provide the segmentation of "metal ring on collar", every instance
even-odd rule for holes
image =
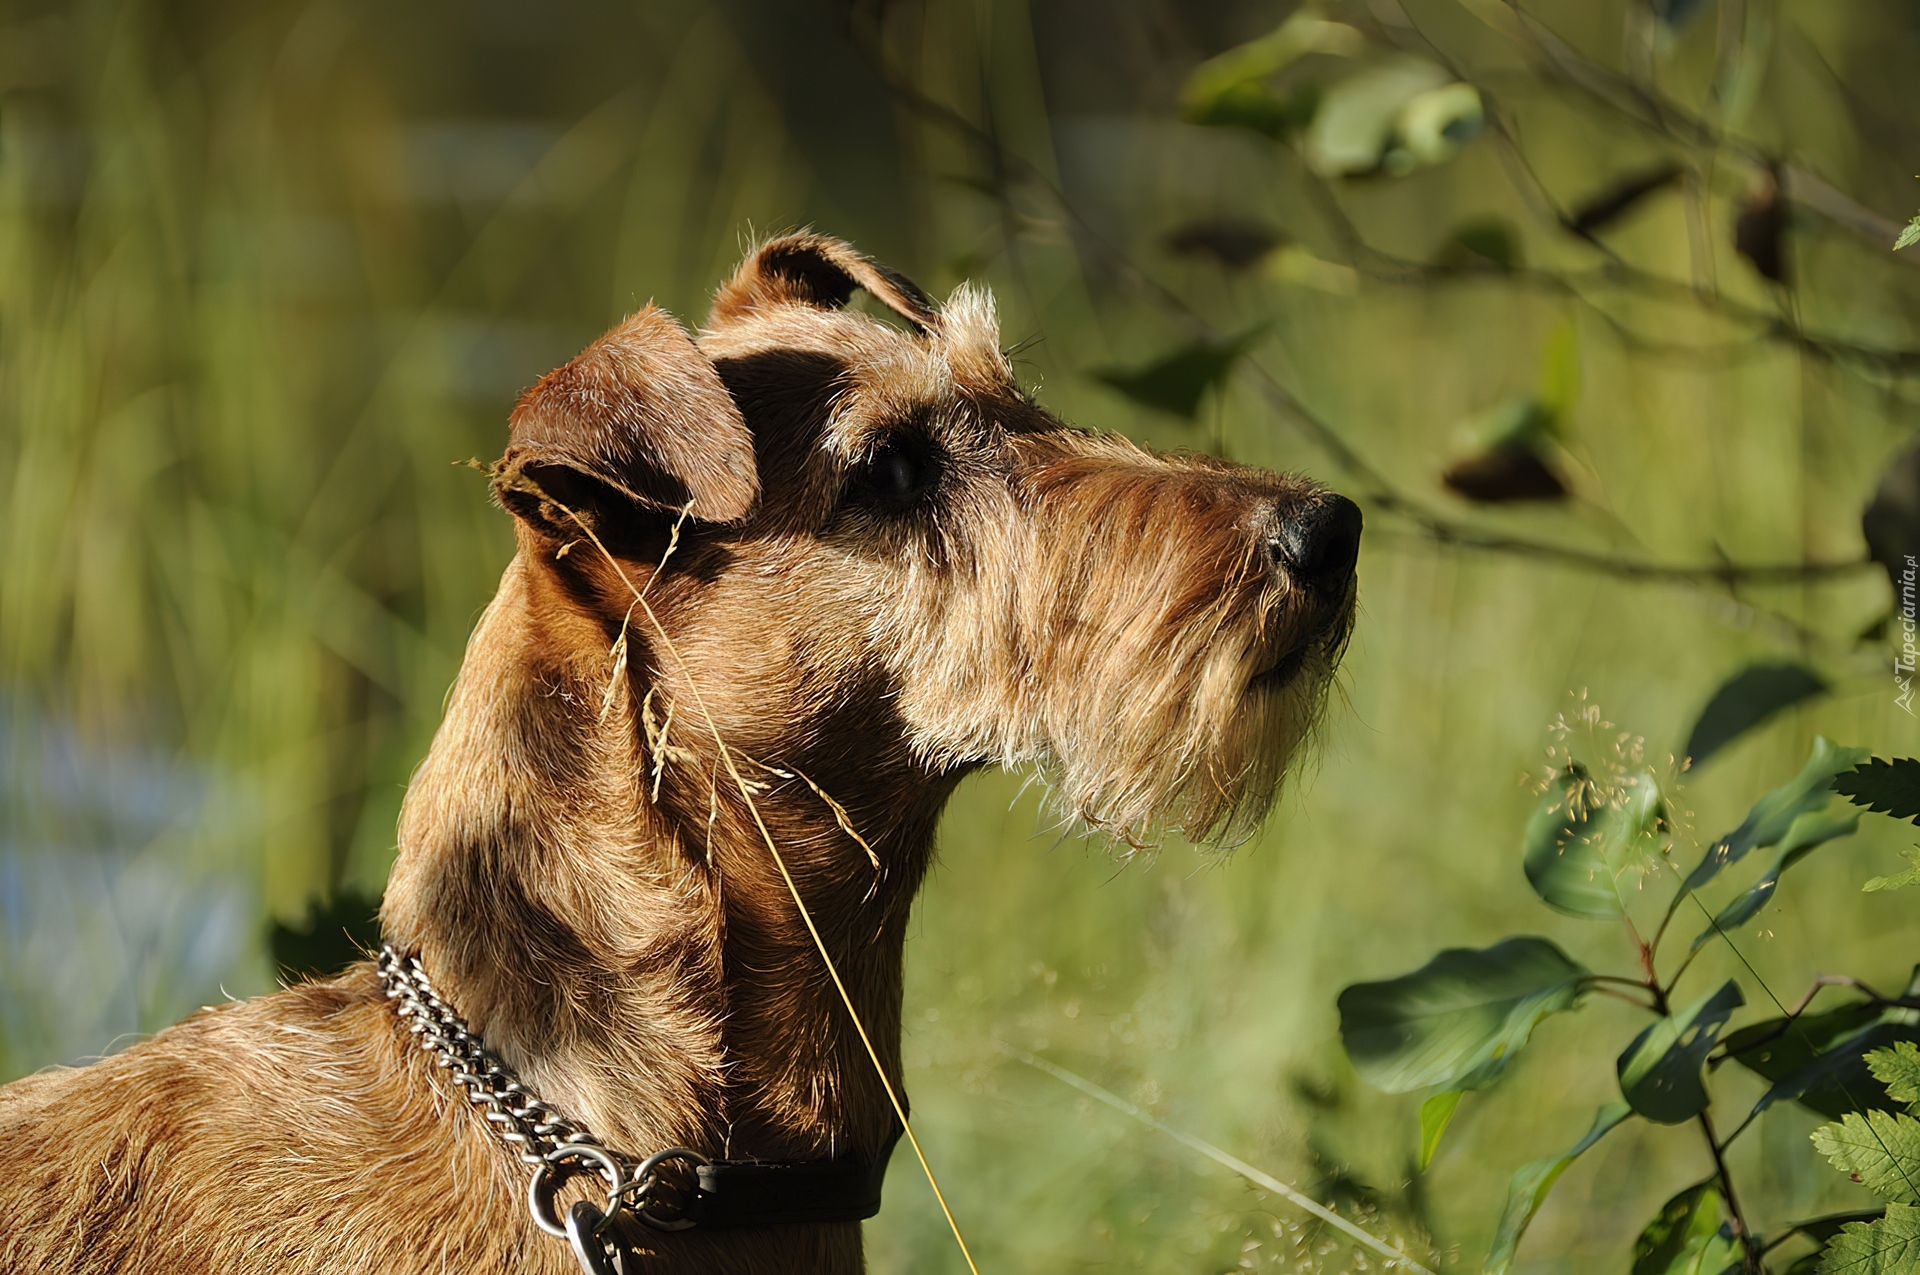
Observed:
[[[672,1160],[683,1160],[702,1168],[711,1164],[711,1160],[700,1153],[684,1147],[672,1147],[651,1155],[639,1167],[628,1185],[638,1188],[632,1211],[649,1226],[661,1231],[678,1231],[688,1229],[697,1224],[693,1220],[685,1216],[663,1218],[652,1212],[648,1196],[654,1184],[656,1171],[660,1165]]]
[[[604,1229],[622,1205],[622,1196],[628,1186],[620,1160],[606,1148],[590,1143],[565,1143],[549,1153],[536,1170],[528,1188],[528,1205],[532,1218],[543,1231],[558,1238],[569,1239],[567,1228],[554,1214],[553,1192],[564,1175],[563,1163],[570,1160],[587,1160],[608,1181],[607,1198],[600,1227]]]

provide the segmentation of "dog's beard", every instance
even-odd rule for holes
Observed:
[[[1039,767],[1055,814],[1111,836],[1124,848],[1148,848],[1176,830],[1192,842],[1232,846],[1255,834],[1320,718],[1352,617],[1352,592],[1336,609],[1268,574],[1256,559],[1257,544],[1223,551],[1220,540],[1153,532],[1086,537],[1063,549],[1037,539],[1009,564],[989,570],[956,553],[953,576],[934,580],[933,569],[913,562],[892,594],[910,604],[886,611],[874,631],[875,649],[889,652],[910,747],[936,771],[993,764],[1019,771]]]
[[[1125,622],[1077,633],[1067,643],[1028,655],[1033,673],[1018,693],[1006,694],[1006,680],[979,676],[996,644],[971,627],[960,630],[974,640],[928,643],[911,679],[921,691],[901,697],[910,720],[925,711],[937,724],[915,730],[912,745],[937,769],[992,763],[1012,769],[1040,768],[1051,807],[1064,823],[1076,820],[1130,850],[1152,847],[1175,829],[1194,842],[1229,848],[1256,833],[1319,721],[1344,640],[1346,621],[1314,628],[1300,615],[1283,624],[1264,597],[1251,610],[1266,622],[1231,616],[1234,603],[1222,598],[1210,614],[1178,624]]]
[[[1141,652],[1140,673],[1087,688],[1064,730],[1052,731],[1049,764],[1052,800],[1065,813],[1135,849],[1153,846],[1174,829],[1191,841],[1227,848],[1245,841],[1257,831],[1320,719],[1339,652],[1338,635],[1318,635],[1276,656],[1261,642]]]

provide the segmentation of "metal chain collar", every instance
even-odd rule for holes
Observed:
[[[464,1090],[498,1138],[535,1172],[528,1188],[528,1207],[533,1220],[545,1233],[568,1240],[587,1275],[613,1275],[615,1257],[606,1236],[623,1210],[658,1230],[683,1230],[695,1224],[685,1216],[657,1211],[665,1202],[653,1198],[662,1183],[657,1170],[668,1161],[683,1160],[697,1166],[711,1163],[698,1152],[676,1146],[652,1155],[628,1172],[628,1159],[602,1145],[591,1132],[564,1117],[527,1088],[512,1069],[494,1054],[453,1008],[437,995],[417,955],[404,955],[384,945],[376,963],[387,996],[423,1050]],[[605,1207],[577,1201],[563,1220],[554,1215],[554,1194],[565,1179],[594,1171],[607,1183]]]

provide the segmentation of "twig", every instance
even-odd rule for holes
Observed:
[[[1767,1243],[1762,1250],[1763,1254],[1771,1251],[1816,1224],[1832,1225],[1853,1222],[1870,1222],[1880,1220],[1885,1214],[1885,1208],[1869,1210],[1863,1210],[1833,1215],[1790,1225]]]
[[[1820,975],[1791,1009],[1785,1010],[1779,1026],[1747,1043],[1746,1049],[1750,1050],[1780,1038],[1796,1027],[1797,1021],[1805,1012],[1819,992],[1828,986],[1849,986],[1864,993],[1869,1003],[1878,1005],[1903,1006],[1911,1004],[1906,998],[1888,998],[1881,995],[1857,978],[1841,975]],[[1717,1066],[1732,1056],[1722,1046],[1721,1052],[1709,1059],[1709,1066]],[[1728,1141],[1738,1134],[1728,1134]]]
[[[1593,986],[1588,989],[1597,994],[1608,996],[1645,1010],[1655,1011],[1656,1007],[1650,1002],[1641,1000],[1627,992],[1614,988],[1599,986]]]
[[[1769,342],[1784,344],[1839,365],[1857,364],[1897,376],[1920,370],[1920,348],[1872,345],[1807,331],[1778,313],[1745,304],[1718,291],[1667,278],[1635,266],[1611,254],[1597,268],[1559,271],[1521,265],[1463,270],[1382,254],[1378,254],[1386,269],[1358,267],[1367,279],[1391,286],[1431,287],[1446,284],[1496,281],[1534,287],[1574,300],[1596,315],[1637,352],[1688,357],[1723,356]],[[1584,288],[1595,285],[1609,286],[1656,300],[1691,305],[1734,322],[1750,325],[1755,331],[1738,341],[1718,346],[1687,345],[1645,338],[1603,306]]]
[[[1725,1160],[1723,1146],[1717,1139],[1709,1112],[1703,1110],[1695,1117],[1704,1137],[1715,1167],[1719,1191],[1726,1205],[1731,1223],[1742,1244],[1744,1269],[1749,1272],[1760,1271],[1761,1249],[1746,1220],[1738,1200],[1732,1177]]]
[[[1425,539],[1451,547],[1534,558],[1568,567],[1633,579],[1722,585],[1804,582],[1864,570],[1873,565],[1866,560],[1783,564],[1671,564],[1651,563],[1478,529],[1435,513],[1399,491],[1376,466],[1258,364],[1251,365],[1265,395],[1297,423],[1331,458],[1365,487],[1360,496],[1376,508],[1410,519]],[[856,44],[890,93],[915,113],[952,130],[982,150],[994,174],[996,191],[1016,177],[1043,191],[1067,221],[1076,241],[1104,258],[1110,267],[1179,321],[1200,340],[1219,336],[1182,296],[1162,284],[1088,224],[1057,184],[1033,164],[1007,152],[998,136],[894,75],[882,53],[856,38]],[[1700,301],[1700,293],[1687,285],[1666,281],[1613,259],[1610,276]],[[1920,364],[1920,352],[1847,349],[1834,342],[1819,342],[1817,346],[1866,358],[1881,356]],[[1395,266],[1423,273],[1429,269],[1367,249],[1355,233],[1352,241],[1373,256]],[[1748,308],[1741,317],[1766,318],[1770,334],[1780,321]],[[1553,278],[1541,271],[1535,279]]]
[[[1670,140],[1698,148],[1733,150],[1751,164],[1765,164],[1769,158],[1758,143],[1718,128],[1657,93],[1630,82],[1585,57],[1512,0],[1503,0],[1531,44],[1536,64],[1552,81],[1574,88],[1614,113]],[[1900,225],[1868,208],[1813,173],[1788,163],[1780,168],[1784,196],[1883,249],[1891,245]],[[1920,260],[1902,253],[1894,256],[1908,264],[1920,264]]]

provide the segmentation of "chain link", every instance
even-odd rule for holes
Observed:
[[[630,1212],[656,1230],[677,1231],[694,1225],[681,1208],[661,1212],[659,1167],[675,1160],[701,1167],[711,1161],[688,1148],[672,1147],[652,1155],[635,1169],[627,1158],[605,1147],[591,1132],[564,1117],[529,1090],[510,1067],[494,1054],[453,1008],[436,993],[417,955],[403,955],[387,944],[376,962],[387,996],[419,1045],[465,1092],[495,1134],[523,1162],[535,1169],[526,1194],[531,1217],[544,1232],[570,1241],[586,1275],[612,1269],[613,1252],[605,1237],[623,1212]],[[554,1194],[563,1179],[590,1172],[606,1181],[604,1209],[577,1203],[564,1222],[555,1215]]]
[[[509,1066],[498,1058],[434,989],[417,956],[403,956],[387,945],[378,957],[378,968],[388,996],[422,1049],[465,1090],[469,1102],[479,1108],[496,1135],[525,1163],[536,1168],[549,1164],[549,1156],[563,1145],[602,1146],[594,1135],[564,1117],[528,1089]]]

